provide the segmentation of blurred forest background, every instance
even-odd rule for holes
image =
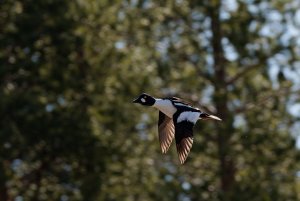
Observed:
[[[101,201],[108,200],[141,201],[159,200],[198,201],[295,201],[300,199],[300,184],[296,182],[300,176],[300,147],[297,143],[300,127],[300,4],[297,0],[155,0],[44,0],[40,1],[26,0],[0,0],[0,201]],[[195,141],[190,155],[185,165],[179,165],[174,144],[166,155],[161,154],[157,133],[158,112],[153,109],[135,105],[130,102],[143,91],[158,97],[177,95],[221,117],[223,122],[198,122],[195,128]]]

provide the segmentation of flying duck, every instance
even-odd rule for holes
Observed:
[[[155,98],[143,92],[139,97],[134,100],[133,99],[133,103],[138,103],[145,106],[151,106],[157,108],[159,111],[158,129],[160,145],[161,147],[162,153],[166,153],[168,150],[175,135],[176,146],[179,160],[182,165],[185,161],[189,153],[193,143],[193,128],[196,123],[199,119],[207,120],[209,119],[221,121],[219,117],[202,112],[200,109],[193,107],[179,98],[175,97],[158,99],[160,98]]]

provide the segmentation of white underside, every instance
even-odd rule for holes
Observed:
[[[158,109],[169,117],[172,118],[173,118],[174,113],[176,112],[176,108],[175,108],[170,100],[158,99],[156,99],[156,101],[154,105],[153,106]]]
[[[198,112],[194,112],[189,111],[185,112],[182,112],[179,116],[177,120],[177,123],[179,123],[183,121],[187,121],[191,122],[195,124],[199,118],[200,113]]]

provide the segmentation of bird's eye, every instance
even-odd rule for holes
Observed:
[[[148,98],[146,97],[148,96],[144,96],[144,99]]]

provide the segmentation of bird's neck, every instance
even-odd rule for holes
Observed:
[[[165,114],[169,117],[172,118],[175,112],[176,112],[176,108],[175,108],[170,100],[166,99],[155,99],[155,102],[153,106],[154,107],[156,108]]]

